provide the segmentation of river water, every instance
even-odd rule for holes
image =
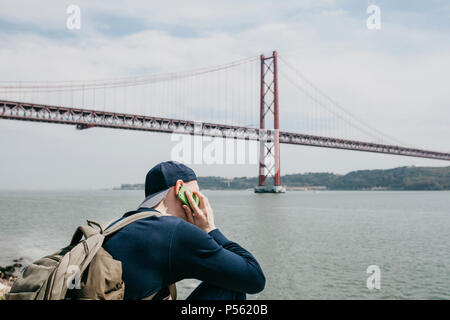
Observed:
[[[450,299],[450,192],[354,191],[288,192],[284,194],[255,194],[250,191],[205,191],[214,209],[216,224],[228,238],[240,244],[254,255],[260,263],[267,279],[265,290],[257,295],[250,295],[248,299]],[[73,230],[87,218],[104,223],[136,207],[142,199],[143,191],[56,191],[34,192],[0,191],[0,265],[9,264],[14,258],[23,257],[28,262],[55,251],[69,243]],[[368,289],[366,279],[371,276],[366,269],[373,264],[379,268],[380,289]],[[183,280],[178,286],[180,298],[186,297],[198,282],[194,280]]]

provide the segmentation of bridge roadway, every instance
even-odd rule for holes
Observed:
[[[244,127],[213,123],[202,122],[147,116],[92,110],[54,106],[5,100],[0,100],[0,118],[5,119],[74,125],[79,129],[83,129],[95,127],[146,131],[167,133],[194,134],[217,137],[253,140],[258,141],[262,140],[270,142],[274,140],[274,130],[262,130],[255,128]],[[338,149],[388,154],[450,161],[450,153],[446,153],[399,146],[336,138],[280,131],[279,135],[280,143]]]

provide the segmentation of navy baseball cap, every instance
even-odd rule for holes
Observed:
[[[192,169],[181,163],[174,161],[169,161],[165,162],[162,162],[155,166],[147,173],[145,183],[145,200],[140,204],[139,208],[152,208],[164,199],[171,187],[175,186],[177,180],[182,179],[185,183],[197,179],[196,175]]]

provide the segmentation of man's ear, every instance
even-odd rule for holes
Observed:
[[[175,187],[175,194],[177,195],[179,192],[184,183],[183,180],[179,179],[180,180],[177,180]]]

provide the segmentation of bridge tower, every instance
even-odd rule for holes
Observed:
[[[281,186],[280,171],[280,153],[279,130],[279,111],[278,88],[278,77],[277,52],[274,50],[272,56],[266,57],[262,54],[260,57],[261,66],[260,75],[260,128],[259,132],[260,150],[259,172],[258,179],[258,185],[254,189],[256,193],[285,193],[285,188]],[[265,126],[266,118],[273,119],[273,129],[267,129]],[[273,178],[273,184],[266,185],[267,178]]]

